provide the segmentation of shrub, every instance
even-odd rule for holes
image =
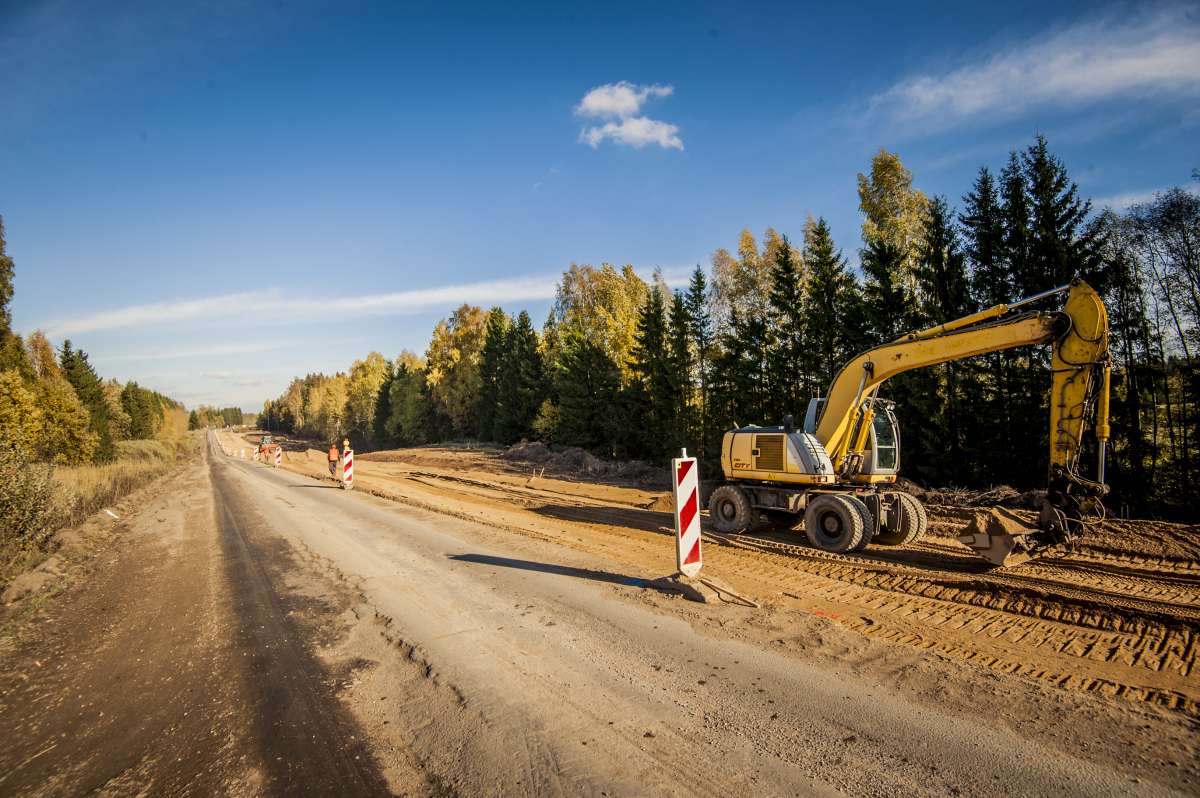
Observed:
[[[53,465],[35,463],[22,437],[18,435],[0,434],[0,559],[0,579],[19,558],[41,547],[52,532],[60,509]]]

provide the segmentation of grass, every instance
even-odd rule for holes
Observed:
[[[61,466],[55,469],[52,479],[55,486],[54,509],[50,525],[55,530],[77,526],[106,507],[111,506],[169,471],[182,459],[197,450],[200,433],[187,433],[162,440],[129,441],[118,443],[118,460],[109,463],[79,466]],[[42,546],[22,547],[19,540],[9,540],[0,552],[0,585],[40,563],[47,555]]]

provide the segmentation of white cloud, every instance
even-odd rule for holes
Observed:
[[[262,385],[262,380],[255,378],[249,378],[237,381],[233,384],[236,386],[258,386]]]
[[[102,330],[173,326],[182,323],[227,323],[231,321],[258,325],[305,324],[337,314],[357,316],[402,314],[436,306],[450,306],[468,302],[489,304],[553,298],[556,285],[556,277],[525,277],[512,279],[355,297],[312,299],[303,298],[295,299],[284,298],[276,291],[244,293],[184,301],[132,306],[82,317],[62,320],[42,325],[42,329],[60,336]]]
[[[666,97],[673,93],[673,86],[661,86],[657,84],[650,86],[637,86],[625,81],[614,84],[610,84],[593,89],[585,96],[575,111],[576,115],[598,118],[624,118],[636,115],[649,96]]]
[[[683,150],[683,143],[675,134],[679,131],[677,126],[650,119],[640,117],[625,119],[618,123],[610,122],[599,128],[593,127],[585,129],[581,134],[580,140],[594,148],[606,138],[611,138],[619,143],[629,144],[637,148],[654,142],[665,148],[673,147]]]
[[[211,372],[203,373],[202,376],[220,379],[227,379],[233,377],[233,372],[229,371],[219,371],[217,372]]]
[[[595,148],[606,139],[640,148],[648,144],[658,144],[664,148],[684,149],[682,141],[677,135],[679,128],[671,124],[637,115],[649,97],[667,97],[674,92],[673,86],[638,86],[625,81],[591,89],[573,112],[578,116],[608,120],[602,127],[585,127],[581,132],[579,141]]]
[[[1097,210],[1107,207],[1119,212],[1124,211],[1134,204],[1144,204],[1153,202],[1158,195],[1166,193],[1170,190],[1169,186],[1157,189],[1129,191],[1107,197],[1092,200],[1093,209]],[[1192,193],[1197,193],[1189,189],[1185,189]]]
[[[946,127],[980,119],[1008,118],[1043,107],[1080,108],[1103,101],[1127,98],[1175,99],[1200,97],[1200,26],[1184,23],[1183,8],[1164,7],[1137,20],[1121,24],[1108,19],[1077,24],[1001,50],[980,61],[943,74],[918,75],[904,80],[871,100],[871,110],[913,125]]]

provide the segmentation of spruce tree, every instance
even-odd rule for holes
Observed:
[[[698,411],[696,437],[699,457],[703,460],[707,459],[709,444],[709,390],[713,345],[712,322],[708,307],[710,297],[704,272],[698,264],[692,276],[686,298],[687,310],[692,324],[695,358],[693,379],[697,389]]]
[[[506,336],[503,369],[500,385],[498,408],[495,421],[495,433],[501,442],[510,445],[533,435],[532,427],[542,403],[548,394],[543,364],[538,348],[538,336],[526,311],[522,311]]]
[[[827,224],[823,217],[816,222],[805,259],[809,270],[809,281],[805,291],[806,346],[804,355],[806,375],[812,381],[809,387],[813,396],[822,395],[843,365],[865,347],[867,339],[861,320],[856,313],[860,299],[857,281],[847,269],[847,262],[835,246]]]
[[[915,294],[900,280],[905,271],[906,253],[886,241],[876,239],[868,243],[860,253],[864,281],[861,292],[861,305],[863,332],[870,346],[875,346],[892,341],[919,324],[917,320],[917,303]]]
[[[692,375],[694,364],[693,324],[683,292],[676,291],[673,296],[668,325],[669,353],[668,366],[670,389],[673,399],[673,414],[669,422],[671,456],[677,456],[677,450],[690,445],[695,449],[693,442],[696,438],[696,408]]]
[[[481,382],[478,394],[476,415],[479,441],[491,441],[497,439],[496,424],[500,399],[500,388],[503,372],[506,336],[508,328],[508,319],[500,307],[493,307],[489,313],[484,343],[480,353],[479,369]]]
[[[1026,180],[1030,213],[1031,239],[1029,253],[1029,291],[1036,293],[1067,284],[1073,277],[1080,276],[1100,293],[1106,289],[1103,250],[1105,239],[1103,225],[1090,221],[1091,202],[1078,197],[1078,187],[1069,177],[1064,163],[1050,153],[1045,137],[1039,134],[1035,142],[1022,155],[1021,161]]]
[[[662,295],[657,286],[652,289],[639,317],[635,339],[629,361],[632,377],[624,393],[624,415],[627,427],[619,438],[625,442],[630,456],[661,463],[668,457],[672,441],[672,418],[675,406],[674,387],[671,373],[666,314]]]
[[[96,446],[93,452],[93,461],[98,462],[106,462],[112,460],[115,454],[108,416],[108,405],[104,386],[88,361],[87,354],[81,350],[73,350],[70,340],[65,340],[59,354],[59,366],[65,379],[71,384],[80,400],[91,416],[91,432],[96,435]]]
[[[768,369],[772,377],[772,395],[769,402],[769,415],[781,417],[788,414],[802,418],[811,395],[805,368],[808,362],[804,352],[807,347],[804,290],[800,265],[786,236],[782,236],[783,245],[776,249],[771,271],[772,283],[769,297],[773,334],[772,346],[767,354]]]
[[[371,446],[376,450],[393,449],[396,445],[395,435],[387,429],[387,423],[391,416],[391,388],[396,376],[395,364],[390,360],[386,360],[382,380],[375,397],[374,410],[371,423]]]
[[[558,361],[555,388],[558,395],[561,418],[557,437],[564,446],[576,446],[608,456],[614,456],[615,427],[620,386],[620,369],[601,347],[587,340],[578,328],[572,328],[565,337],[561,355]]]
[[[967,429],[973,419],[967,397],[978,398],[980,391],[971,387],[976,373],[973,360],[953,360],[946,363],[909,372],[900,387],[911,410],[905,430],[907,462],[916,477],[938,485],[963,485],[977,481],[973,457],[968,456],[971,438]],[[915,275],[922,300],[917,327],[928,327],[968,315],[975,310],[969,287],[965,256],[961,249],[953,214],[944,197],[935,197],[923,218],[921,236],[918,242]]]

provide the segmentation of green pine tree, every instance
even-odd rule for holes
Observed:
[[[842,366],[865,348],[867,337],[858,313],[860,300],[858,283],[847,268],[847,262],[835,245],[824,217],[818,220],[812,233],[812,241],[805,258],[809,271],[809,280],[805,292],[806,345],[804,352],[804,372],[811,378],[810,394],[823,396]]]
[[[503,372],[507,331],[509,326],[507,317],[500,307],[493,307],[489,313],[484,343],[480,353],[479,369],[481,382],[478,394],[476,414],[480,441],[491,441],[497,439],[496,426],[500,397],[500,388]]]
[[[495,434],[503,444],[509,445],[533,436],[533,424],[548,393],[542,358],[538,350],[539,339],[526,311],[522,311],[505,337],[505,352],[495,424]]]
[[[769,298],[773,325],[773,345],[767,355],[768,368],[774,379],[770,407],[771,415],[781,417],[789,414],[802,419],[811,395],[811,382],[804,370],[810,360],[805,356],[807,328],[804,303],[804,288],[800,268],[787,237],[782,236],[782,245],[776,249],[771,271],[772,278]]]
[[[662,294],[657,286],[652,288],[648,299],[641,311],[629,362],[632,377],[624,392],[624,417],[628,425],[619,436],[619,440],[624,442],[629,456],[660,463],[669,458],[673,442],[673,429],[675,402],[675,388],[670,360],[666,312]]]
[[[395,436],[387,430],[387,423],[391,415],[391,388],[396,375],[396,370],[392,360],[386,360],[384,370],[383,377],[375,398],[374,412],[371,423],[371,439],[372,447],[377,450],[383,450],[395,448],[396,444]]]
[[[711,430],[709,420],[709,389],[711,377],[711,364],[714,348],[711,316],[708,310],[710,297],[704,272],[698,264],[693,273],[686,297],[686,306],[691,323],[694,354],[694,369],[692,380],[697,392],[698,412],[696,422],[695,441],[698,456],[705,462],[708,458]]]
[[[71,384],[80,400],[91,416],[91,431],[96,437],[96,446],[93,452],[93,461],[98,462],[109,462],[115,457],[115,452],[108,414],[108,406],[104,386],[88,361],[88,355],[83,350],[73,350],[70,340],[64,340],[59,355],[59,366],[65,379]]]
[[[557,438],[564,446],[576,446],[611,457],[615,455],[615,426],[620,387],[620,369],[603,348],[587,340],[578,329],[571,329],[566,335],[557,368],[555,387],[559,399],[560,421]]]

